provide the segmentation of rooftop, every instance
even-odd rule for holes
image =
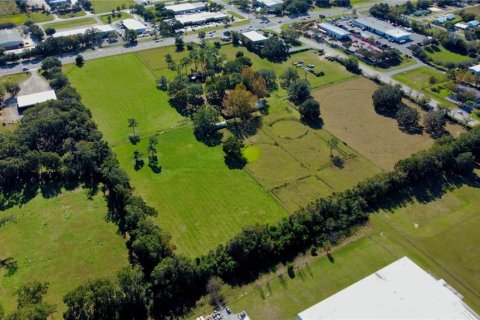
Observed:
[[[146,26],[141,22],[135,19],[126,19],[122,21],[122,23],[125,28],[129,30],[133,30],[146,29]]]
[[[306,310],[298,314],[297,320],[338,319],[480,319],[463,301],[459,296],[445,281],[436,279],[413,262],[408,257],[404,257],[361,280]]]
[[[165,7],[167,10],[171,10],[175,12],[190,11],[202,9],[205,9],[206,5],[204,2],[195,2],[193,3],[184,3],[172,5],[169,5]]]
[[[320,23],[319,26],[324,29],[327,30],[331,31],[341,36],[346,36],[350,35],[350,32],[347,31],[332,24],[328,23]]]
[[[50,100],[56,100],[57,98],[55,93],[54,90],[47,90],[49,91],[45,91],[26,95],[20,96],[17,97],[17,102],[18,108],[22,108],[27,107]]]
[[[283,0],[256,0],[259,2],[263,4],[268,7],[278,6],[279,5],[283,4]]]
[[[373,17],[362,17],[355,20],[355,21],[372,29],[374,29],[395,38],[409,35],[411,34],[399,28],[394,27],[388,23],[380,20]]]
[[[468,69],[473,71],[476,72],[480,72],[480,64],[473,66],[468,68]]]
[[[218,20],[223,19],[228,17],[227,14],[220,12],[200,12],[200,13],[181,15],[176,15],[175,18],[178,21],[183,24],[190,23],[199,23],[204,22],[208,20],[213,20],[217,19]]]
[[[85,27],[74,29],[66,30],[57,32],[52,36],[55,37],[70,36],[79,34],[83,34],[89,30],[94,30],[98,32],[106,33],[111,32],[116,30],[111,26],[109,25],[95,25],[93,26]]]
[[[264,41],[268,39],[267,37],[266,37],[262,34],[256,31],[250,31],[242,33],[242,35],[251,41],[254,42]]]
[[[14,41],[14,42],[18,41],[19,42],[23,42],[22,37],[18,29],[14,28],[12,29],[6,29],[0,30],[0,43],[5,43]]]

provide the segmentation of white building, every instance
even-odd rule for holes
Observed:
[[[10,49],[15,49],[20,47],[23,46],[23,40],[21,35],[18,29],[14,28],[15,29],[6,29],[0,30],[0,46],[1,48]]]
[[[479,316],[464,303],[461,296],[443,280],[438,280],[417,265],[408,258],[404,257],[361,280],[317,304],[303,311],[297,315],[297,320],[344,319],[479,319]]]
[[[250,41],[255,44],[260,44],[266,41],[268,38],[264,36],[264,35],[256,31],[250,31],[242,33],[242,36],[249,41]]]
[[[142,33],[146,32],[147,28],[143,23],[135,19],[126,19],[122,21],[122,25],[128,30],[133,30],[137,32],[138,33]]]
[[[270,10],[276,10],[281,8],[283,4],[283,0],[257,0],[261,7],[262,6]]]
[[[476,76],[480,76],[480,64],[473,66],[468,68],[468,71]]]
[[[54,90],[47,90],[49,91],[45,91],[26,95],[20,96],[17,97],[17,104],[19,109],[30,107],[36,104],[44,102],[50,100],[56,100],[57,98],[55,93]]]
[[[192,13],[198,11],[205,11],[206,9],[206,4],[203,2],[196,2],[192,3],[184,3],[166,6],[164,7],[168,10],[170,10],[174,12],[174,14]]]
[[[102,34],[106,35],[112,32],[116,32],[116,31],[112,26],[108,25],[96,25],[92,26],[80,28],[67,30],[57,32],[52,36],[55,37],[72,36],[74,35],[83,34],[88,31],[93,29],[93,30],[97,32],[101,32]]]
[[[200,12],[200,13],[181,15],[176,15],[175,18],[178,21],[183,25],[195,25],[207,23],[207,22],[218,21],[224,20],[228,18],[228,15],[222,12]]]

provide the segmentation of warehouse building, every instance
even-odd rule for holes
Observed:
[[[268,9],[269,11],[273,11],[281,9],[283,5],[283,0],[257,0],[258,4],[262,7],[264,7]]]
[[[0,47],[8,50],[12,49],[16,49],[23,46],[23,39],[18,29],[14,28],[15,29],[6,29],[0,30]]]
[[[297,315],[297,320],[344,319],[479,319],[479,316],[462,301],[462,296],[451,287],[442,279],[438,280],[414,263],[408,257],[404,257],[361,280],[306,310]]]
[[[402,43],[411,40],[411,33],[405,31],[399,28],[392,27],[391,25],[383,21],[377,19],[373,17],[364,17],[353,20],[353,24],[362,29],[367,30],[367,29],[374,33],[387,39],[395,42]]]
[[[141,22],[135,19],[126,19],[122,21],[122,25],[128,30],[133,30],[140,34],[143,33],[145,33],[147,31],[147,27]]]
[[[228,17],[228,15],[224,13],[220,12],[203,12],[199,13],[182,15],[176,15],[175,18],[178,21],[183,25],[196,25],[203,24],[209,22],[226,20]]]
[[[250,42],[254,44],[263,44],[268,38],[266,37],[262,34],[256,31],[250,31],[242,33],[242,36],[244,40]]]
[[[320,31],[324,31],[327,35],[334,38],[338,40],[345,40],[349,39],[350,34],[351,33],[347,31],[332,24],[328,23],[320,23],[318,26]]]
[[[56,33],[51,36],[56,37],[63,37],[84,34],[88,31],[93,29],[94,31],[99,32],[100,32],[105,36],[112,32],[116,32],[116,31],[112,26],[108,25],[95,25],[93,26],[74,29],[56,32]]]
[[[203,2],[196,2],[192,3],[184,3],[166,6],[165,8],[174,12],[174,14],[193,13],[199,11],[205,11],[206,9],[206,4]]]
[[[57,98],[55,93],[54,90],[49,90],[41,92],[26,95],[18,96],[17,99],[17,105],[19,109],[22,109],[33,106],[36,104],[48,101],[49,100],[56,100]]]

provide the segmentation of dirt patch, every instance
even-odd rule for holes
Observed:
[[[382,169],[387,170],[393,169],[395,163],[399,160],[407,157],[413,153],[428,148],[433,144],[433,140],[426,134],[418,134],[412,135],[402,132],[399,128],[395,119],[382,116],[377,114],[373,107],[372,95],[378,85],[365,78],[357,78],[357,79],[314,91],[313,95],[320,102],[322,117],[325,124],[325,128],[355,150],[361,153]],[[450,124],[447,128],[456,136],[464,130],[458,125]]]

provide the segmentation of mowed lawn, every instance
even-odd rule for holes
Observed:
[[[394,75],[394,79],[399,81],[403,83],[416,90],[421,91],[426,88],[430,87],[429,78],[434,77],[437,83],[442,83],[448,81],[446,75],[430,67],[423,66],[421,67]]]
[[[73,19],[59,22],[44,24],[43,27],[44,29],[49,28],[53,28],[56,30],[70,29],[71,28],[80,27],[97,24],[97,22],[94,18],[90,17],[86,17],[86,18],[77,19]]]
[[[95,13],[99,13],[111,11],[113,9],[117,10],[117,7],[123,8],[122,7],[123,4],[126,8],[128,8],[136,3],[132,0],[91,0],[93,7]]]
[[[139,124],[137,131],[140,135],[148,135],[177,126],[180,122],[186,122],[168,103],[168,97],[166,92],[161,91],[156,88],[155,77],[135,54],[127,54],[88,61],[82,68],[74,67],[68,72],[68,76],[81,95],[84,103],[92,112],[95,121],[107,140],[114,145],[128,142],[128,137],[131,133],[128,123],[128,118],[135,118]]]
[[[434,142],[427,133],[413,135],[407,134],[400,130],[395,119],[377,114],[373,106],[372,95],[378,86],[368,79],[360,78],[333,86],[322,88],[313,92],[314,97],[320,102],[322,115],[325,123],[325,129],[337,137],[354,150],[363,155],[379,167],[385,170],[391,170],[396,162],[407,157],[413,153],[430,147]],[[460,126],[448,124],[447,129],[455,136],[464,131]],[[424,112],[420,110],[422,117]]]
[[[480,269],[480,247],[476,244],[480,241],[478,207],[480,203],[480,189],[466,185],[444,194],[438,199],[430,202],[414,201],[391,212],[382,212],[371,217],[371,222],[368,227],[360,229],[355,239],[350,239],[333,250],[334,263],[330,262],[320,249],[318,258],[311,257],[309,253],[295,262],[295,272],[296,276],[293,280],[285,273],[281,277],[277,274],[285,271],[284,267],[275,274],[271,273],[263,276],[255,282],[248,285],[236,288],[225,287],[226,303],[235,313],[245,310],[252,319],[272,320],[277,319],[294,319],[298,313],[347,287],[402,257],[407,256],[435,277],[443,279],[463,295],[466,303],[476,311],[480,312],[480,280],[478,276]],[[197,310],[191,315],[193,319],[203,314],[207,314],[210,310],[206,307]]]
[[[127,254],[125,240],[116,233],[117,229],[115,225],[105,221],[107,210],[105,202],[101,195],[97,195],[89,201],[84,190],[79,189],[74,191],[66,191],[54,198],[46,199],[39,195],[21,207],[16,207],[0,212],[0,218],[12,216],[14,220],[0,227],[0,258],[5,259],[11,257],[18,263],[18,270],[12,275],[7,275],[4,268],[0,269],[0,299],[7,312],[15,308],[16,302],[14,291],[21,285],[34,280],[49,283],[49,290],[46,296],[46,301],[57,305],[58,319],[65,307],[62,302],[63,295],[72,290],[88,279],[105,276],[112,276],[120,267],[128,265]]]
[[[192,128],[181,128],[158,135],[159,143],[157,147],[159,163],[162,167],[161,173],[156,174],[146,165],[138,171],[134,170],[133,151],[137,149],[146,155],[147,139],[143,139],[138,145],[125,144],[114,148],[122,166],[128,172],[137,193],[158,210],[159,216],[155,219],[159,226],[171,234],[178,253],[186,255],[192,258],[205,253],[228,240],[241,231],[242,227],[259,223],[275,223],[288,214],[272,197],[243,170],[231,170],[224,164],[224,156],[221,146],[209,147],[195,140]]]
[[[449,51],[442,46],[440,45],[439,47],[440,51],[436,51],[430,52],[426,50],[425,51],[426,54],[436,62],[437,61],[442,63],[446,63],[450,62],[454,63],[458,63],[466,61],[471,60],[467,55],[463,55]]]

